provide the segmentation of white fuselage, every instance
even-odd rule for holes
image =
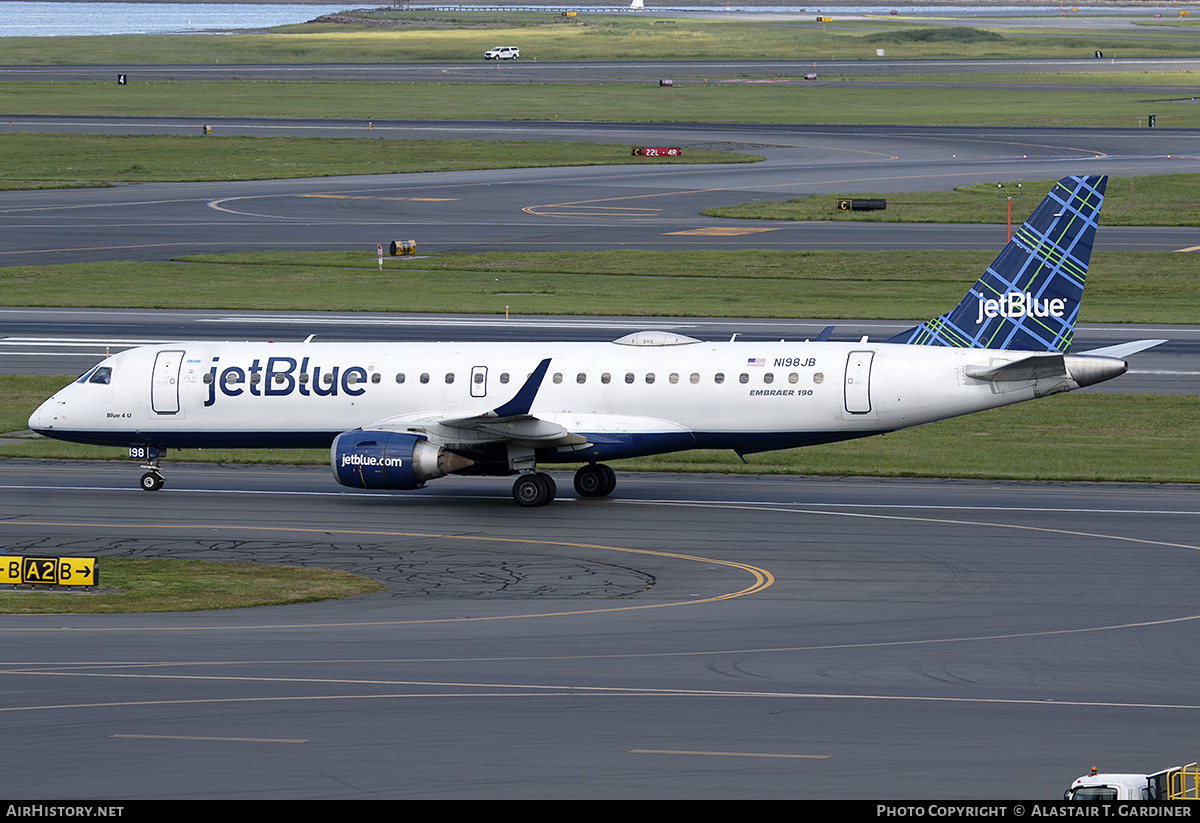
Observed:
[[[1049,392],[1035,380],[999,384],[968,378],[967,373],[1019,360],[1028,353],[889,344],[826,342],[692,342],[678,345],[629,345],[617,343],[185,343],[136,348],[115,355],[44,403],[30,418],[30,428],[60,439],[112,445],[146,444],[164,448],[273,446],[286,448],[326,446],[341,432],[362,427],[419,431],[450,448],[470,448],[477,433],[459,443],[443,421],[485,414],[511,400],[542,360],[551,359],[528,415],[589,439],[613,444],[602,456],[611,458],[696,447],[728,448],[750,452],[847,439],[908,427],[1029,399]],[[588,459],[587,454],[543,453],[540,460]]]

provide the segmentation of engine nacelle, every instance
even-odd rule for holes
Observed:
[[[354,430],[339,435],[332,443],[330,455],[335,478],[340,485],[358,488],[403,490],[420,488],[427,481],[471,465],[474,461],[449,452],[425,439],[408,434],[384,431]]]

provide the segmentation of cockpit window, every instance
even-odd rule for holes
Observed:
[[[87,381],[89,384],[110,384],[112,368],[102,366],[95,369]]]

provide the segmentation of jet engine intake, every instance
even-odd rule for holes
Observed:
[[[340,435],[333,441],[330,453],[331,465],[338,484],[354,488],[408,490],[422,487],[426,481],[440,477],[473,464],[473,460],[447,451],[423,438],[396,432],[365,430],[353,430]]]

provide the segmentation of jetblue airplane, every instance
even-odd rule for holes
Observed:
[[[107,358],[41,405],[30,418],[29,428],[45,436],[81,443],[128,447],[131,457],[146,460],[140,486],[152,492],[164,484],[158,458],[169,448],[329,447],[336,482],[360,489],[412,490],[447,474],[516,475],[512,496],[523,506],[541,506],[555,499],[555,482],[538,464],[585,464],[575,472],[574,489],[583,498],[611,495],[617,479],[605,461],[699,448],[732,450],[740,455],[866,437],[1091,385],[1123,374],[1128,366],[1121,358],[1164,341],[1140,341],[1069,355],[1106,180],[1104,176],[1075,176],[1060,180],[954,310],[883,342],[833,342],[824,331],[815,341],[707,342],[668,332],[638,332],[609,343],[183,343],[133,348]]]

